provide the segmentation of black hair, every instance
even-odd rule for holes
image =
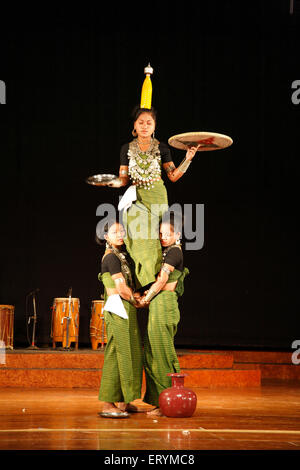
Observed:
[[[162,217],[161,224],[165,223],[170,225],[173,229],[174,233],[178,232],[182,233],[183,229],[183,219],[182,215],[173,211],[166,211],[163,215]]]
[[[115,224],[119,224],[123,226],[122,220],[118,218],[111,218],[103,225],[99,224],[97,227],[95,236],[95,240],[98,245],[102,246],[106,244],[105,234],[106,235],[107,235],[110,228]]]
[[[154,107],[152,107],[149,109],[145,108],[141,108],[138,106],[137,106],[133,109],[132,114],[132,118],[134,123],[137,120],[141,114],[145,112],[151,114],[152,118],[153,118],[156,124],[157,120],[157,112]]]

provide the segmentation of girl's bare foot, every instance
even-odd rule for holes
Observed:
[[[155,408],[147,412],[147,415],[150,416],[163,416],[162,412],[161,412],[159,407],[155,407]]]
[[[134,413],[135,412],[139,412],[140,410],[134,405],[130,403],[127,403],[123,402],[118,404],[118,409],[120,409],[120,410]]]
[[[105,402],[103,403],[102,412],[104,412],[109,413],[119,411],[119,408],[114,405],[114,403]]]
[[[113,404],[115,403],[104,402],[103,406],[102,411],[97,414],[100,416],[106,418],[125,418],[129,417],[129,415],[126,411],[122,411],[117,407]]]

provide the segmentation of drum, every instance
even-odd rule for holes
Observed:
[[[90,331],[90,337],[93,351],[97,349],[100,342],[103,349],[104,343],[107,343],[107,339],[106,328],[104,318],[104,313],[103,309],[104,305],[104,300],[93,300],[91,308]]]
[[[78,298],[70,298],[55,298],[53,302],[52,311],[52,320],[51,335],[53,342],[53,348],[55,348],[57,342],[62,343],[62,348],[69,348],[72,342],[75,342],[75,349],[78,349],[79,321],[80,302]]]
[[[13,344],[14,322],[14,306],[10,305],[0,305],[0,345],[4,344],[6,349],[13,349]]]

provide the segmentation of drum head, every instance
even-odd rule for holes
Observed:
[[[85,181],[89,184],[96,186],[105,186],[114,187],[116,188],[121,186],[122,184],[121,180],[115,175],[111,174],[99,174],[88,177]]]
[[[186,150],[190,147],[200,145],[198,151],[209,151],[214,150],[223,149],[231,145],[233,141],[230,137],[222,134],[210,132],[189,132],[187,133],[179,134],[171,137],[168,141],[169,145],[175,148],[179,149]]]
[[[54,298],[54,302],[66,302],[66,301],[68,302],[69,301],[69,297],[63,297],[59,298]],[[72,297],[71,298],[72,303],[73,301],[77,301],[78,303],[79,299],[80,298],[76,298]]]

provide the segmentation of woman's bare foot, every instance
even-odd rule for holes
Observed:
[[[120,409],[120,410],[134,413],[135,412],[139,412],[139,409],[134,405],[130,403],[121,402],[119,403],[118,404],[118,409]]]
[[[114,405],[114,403],[106,402],[103,403],[102,412],[104,412],[109,413],[119,411],[119,408]]]
[[[128,412],[120,410],[119,408],[112,403],[108,402],[104,402],[103,405],[102,411],[97,414],[101,417],[108,418],[126,418],[130,416]]]
[[[150,416],[163,416],[163,415],[159,407],[155,407],[155,408],[147,412],[147,415]]]

